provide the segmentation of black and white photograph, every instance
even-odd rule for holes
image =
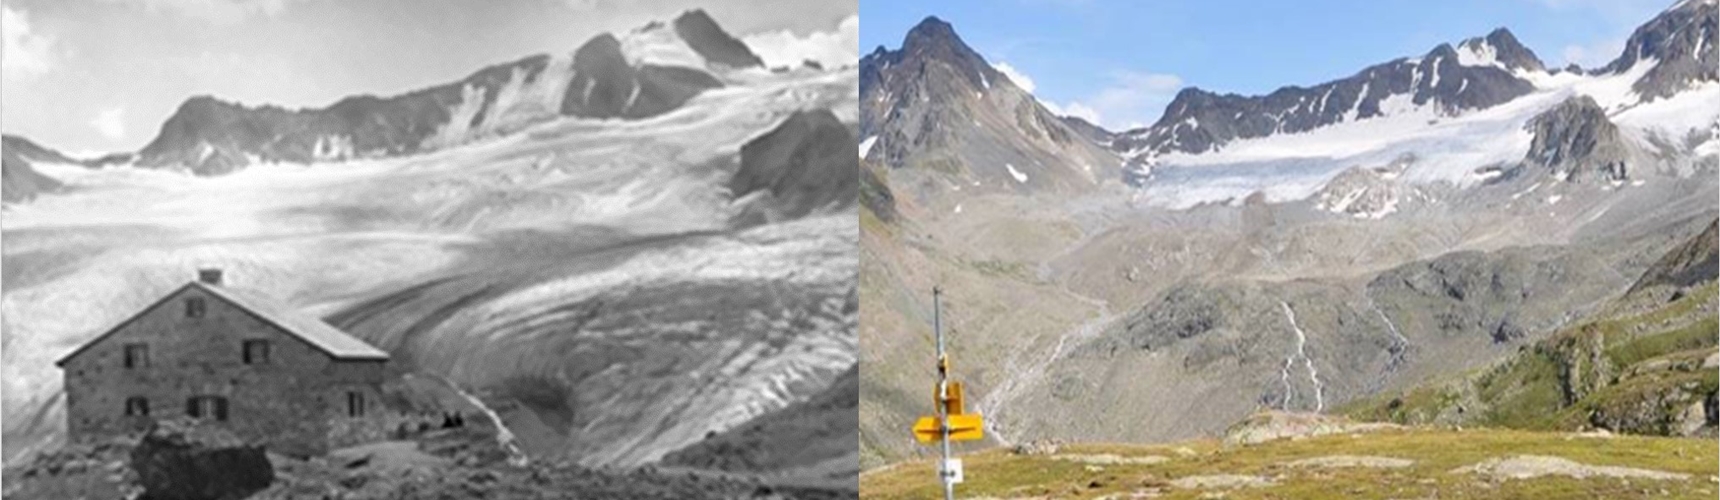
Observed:
[[[858,6],[855,1],[602,0],[411,1],[407,0],[7,0],[3,5],[3,210],[0,214],[5,499],[850,498],[858,494],[859,309]]]

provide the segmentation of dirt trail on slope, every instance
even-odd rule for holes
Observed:
[[[1040,280],[1056,284],[1058,290],[1097,309],[1099,314],[1060,334],[1055,345],[1045,356],[1028,360],[1026,366],[1022,366],[1021,360],[1032,355],[1029,344],[1018,346],[1005,362],[1004,378],[974,407],[986,417],[986,426],[989,435],[1007,447],[1015,442],[1007,433],[1007,427],[1002,425],[1002,418],[1007,412],[1006,407],[1023,393],[1042,381],[1048,367],[1075,345],[1098,335],[1108,325],[1120,316],[1111,311],[1107,302],[1076,292],[1065,283],[1054,280],[1050,264],[1086,246],[1100,232],[1084,231],[1082,236],[1058,253],[1039,262],[1037,273]]]

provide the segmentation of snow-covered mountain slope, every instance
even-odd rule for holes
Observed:
[[[3,407],[8,458],[62,436],[61,378],[51,361],[183,281],[199,266],[224,267],[233,285],[266,292],[318,315],[341,315],[353,333],[390,348],[410,367],[441,374],[498,402],[521,399],[502,390],[510,379],[547,380],[568,388],[565,403],[593,434],[530,422],[554,422],[555,412],[508,412],[509,423],[570,438],[565,452],[592,463],[637,464],[819,391],[854,363],[854,331],[843,317],[854,273],[855,217],[851,211],[733,231],[730,219],[740,211],[726,189],[744,146],[799,111],[824,108],[852,124],[856,105],[856,71],[736,72],[725,87],[701,93],[673,111],[635,121],[558,117],[500,136],[413,156],[354,160],[331,164],[261,163],[224,176],[204,177],[150,168],[43,165],[43,172],[69,185],[65,192],[9,209],[3,220],[5,281],[0,306],[5,335]],[[580,331],[568,311],[591,313],[592,328]],[[661,365],[630,356],[663,348]],[[377,306],[382,297],[406,298],[392,306]]]
[[[1632,84],[1632,89],[1646,100],[1671,96],[1704,83],[1720,81],[1720,40],[1715,39],[1720,36],[1720,3],[1715,0],[1680,0],[1658,16],[1636,29],[1628,39],[1620,56],[1596,72],[1603,73],[1624,73],[1645,64],[1654,65]]]
[[[1720,78],[1716,78],[1714,1],[1689,1],[1676,4],[1637,29],[1616,61],[1595,71],[1545,71],[1539,60],[1504,29],[1451,46],[1443,45],[1418,59],[1402,59],[1362,70],[1354,76],[1310,88],[1287,87],[1263,97],[1220,96],[1193,88],[1183,90],[1154,127],[1120,133],[1111,145],[1131,158],[1123,176],[1141,188],[1144,203],[1176,209],[1211,202],[1237,202],[1258,191],[1272,201],[1300,200],[1314,195],[1344,170],[1359,166],[1375,169],[1406,157],[1415,159],[1402,173],[1404,183],[1446,183],[1462,188],[1484,183],[1552,151],[1546,145],[1588,143],[1587,138],[1561,137],[1599,129],[1547,123],[1534,127],[1531,120],[1569,101],[1587,99],[1605,113],[1605,119],[1587,119],[1605,129],[1610,161],[1631,177],[1688,174],[1720,149],[1712,131],[1720,117]]]
[[[1200,153],[1226,150],[1233,141],[1305,132],[1336,124],[1351,123],[1420,109],[1444,117],[1492,107],[1532,92],[1534,87],[1526,78],[1543,70],[1540,60],[1502,27],[1481,38],[1465,40],[1456,47],[1443,43],[1419,58],[1402,58],[1363,69],[1355,75],[1310,87],[1286,86],[1264,96],[1222,95],[1192,87],[1180,91],[1154,126],[1120,133],[1111,147],[1131,156],[1155,156],[1178,153]]]
[[[3,155],[0,164],[0,203],[10,204],[27,202],[42,194],[54,192],[62,188],[62,184],[56,180],[41,173],[33,166],[37,163],[49,163],[72,164],[77,162],[56,151],[40,146],[22,137],[5,135],[0,150]]]
[[[1645,102],[1632,86],[1656,67],[1652,60],[1623,73],[1541,75],[1532,79],[1536,87],[1531,93],[1487,109],[1448,117],[1432,107],[1416,105],[1403,93],[1383,102],[1392,113],[1363,121],[1331,125],[1305,132],[1233,141],[1217,152],[1168,154],[1153,159],[1142,176],[1143,201],[1156,206],[1185,207],[1200,203],[1241,199],[1258,190],[1275,202],[1308,198],[1344,169],[1357,165],[1382,166],[1406,156],[1416,159],[1404,172],[1404,180],[1417,183],[1446,182],[1463,188],[1493,179],[1494,170],[1509,169],[1528,155],[1536,139],[1529,121],[1576,96],[1593,100],[1619,128],[1626,143],[1651,153],[1637,157],[1630,170],[1635,177],[1686,174],[1714,146],[1710,128],[1720,116],[1720,82],[1702,83],[1673,95]]]
[[[603,118],[640,119],[671,111],[699,93],[722,87],[733,72],[761,67],[762,63],[745,45],[722,30],[703,10],[691,10],[682,14],[671,23],[652,23],[617,37],[607,33],[598,35],[571,53],[536,55],[482,69],[459,81],[388,97],[364,95],[345,98],[325,108],[287,109],[275,106],[247,106],[204,95],[188,100],[164,123],[158,136],[138,153],[137,164],[153,168],[184,169],[202,175],[220,175],[257,163],[278,162],[309,163],[385,157],[425,152],[503,134],[562,115]]]

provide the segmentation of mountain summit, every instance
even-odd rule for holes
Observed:
[[[898,51],[879,47],[860,61],[860,126],[862,141],[869,146],[861,154],[918,180],[904,179],[905,184],[936,185],[1016,191],[1087,189],[1101,180],[1118,159],[1064,123],[961,40],[950,23],[930,16],[909,31]],[[945,181],[934,184],[919,176],[943,176]]]
[[[1702,82],[1720,81],[1720,49],[1716,48],[1720,7],[1715,0],[1684,0],[1663,12],[1647,23],[1637,28],[1628,39],[1621,55],[1598,71],[1602,73],[1622,74],[1642,64],[1654,64],[1642,77],[1633,84],[1632,89],[1647,99],[1667,97]]]

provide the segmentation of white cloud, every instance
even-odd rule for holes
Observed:
[[[54,39],[44,34],[34,32],[30,24],[27,12],[0,5],[0,36],[3,47],[0,51],[0,72],[6,81],[15,81],[39,75],[49,70],[52,65],[52,50]]]
[[[284,11],[288,5],[302,0],[105,0],[110,3],[137,6],[153,13],[167,13],[205,20],[217,24],[230,24],[245,20],[254,16],[272,17]]]
[[[1128,71],[1111,73],[1108,85],[1087,98],[1074,100],[1062,106],[1075,116],[1078,109],[1093,116],[1088,120],[1112,130],[1122,130],[1141,123],[1153,123],[1162,114],[1163,110],[1184,83],[1177,75]]]
[[[125,111],[123,107],[116,107],[99,112],[90,123],[98,132],[109,139],[118,140],[125,138],[126,134],[124,120]]]
[[[806,60],[812,60],[827,68],[832,68],[854,64],[858,61],[859,21],[857,14],[844,18],[834,31],[814,32],[802,37],[786,30],[757,33],[742,37],[742,41],[770,67],[786,66],[796,67]]]
[[[577,11],[590,11],[595,10],[598,6],[598,0],[564,0],[564,3],[570,8]]]
[[[995,69],[1009,78],[1016,86],[1029,93],[1033,93],[1036,88],[1034,81],[1026,75],[1007,63],[1000,61],[992,64]]]
[[[1036,97],[1047,110],[1059,116],[1075,116],[1111,130],[1127,130],[1121,127],[1139,128],[1137,124],[1154,122],[1184,83],[1177,75],[1126,71],[1110,73],[1108,85],[1088,97],[1060,103]],[[1033,79],[1006,62],[993,62],[993,68],[1005,75],[1019,87],[1031,94],[1037,87]]]
[[[1575,63],[1585,68],[1592,68],[1605,65],[1610,62],[1621,54],[1626,42],[1626,38],[1609,38],[1586,45],[1574,44],[1565,46],[1561,53],[1565,64]]]
[[[1100,113],[1096,110],[1080,102],[1072,102],[1063,107],[1065,112],[1059,114],[1066,116],[1078,117],[1091,123],[1098,124],[1102,123]]]

